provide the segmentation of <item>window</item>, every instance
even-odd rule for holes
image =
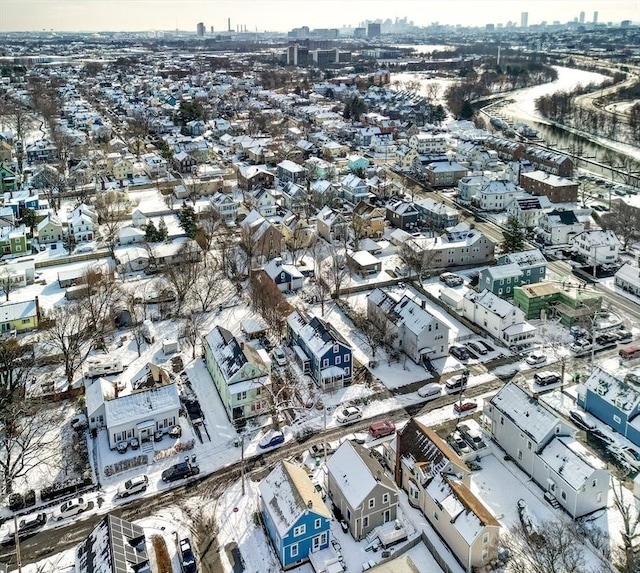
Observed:
[[[347,508],[346,513],[347,521],[351,521],[351,512],[349,508]]]
[[[341,363],[341,355],[340,357],[339,355],[335,357],[335,364],[338,365]]]
[[[483,538],[482,540],[483,544],[487,544],[489,540],[489,535],[488,533],[484,533]]]
[[[323,366],[321,367],[326,368],[329,366],[329,360],[327,359],[323,359]]]
[[[437,521],[439,519],[438,514],[435,510],[433,513],[434,520],[435,519]]]
[[[561,490],[561,498],[564,500],[568,499],[567,498],[566,492],[563,490]]]
[[[290,546],[290,556],[293,557],[297,557],[298,555],[298,544],[296,543]]]
[[[613,419],[615,423],[620,424],[621,422],[621,418],[619,416],[615,415],[613,415]]]
[[[531,450],[532,448],[532,442],[530,441],[529,440],[527,444],[528,450]]]
[[[306,524],[305,526],[304,524],[294,528],[294,532],[293,533],[294,537],[300,536],[305,534],[306,530]]]
[[[370,498],[368,504],[369,509],[373,509],[375,506],[375,498]]]
[[[321,525],[321,519],[316,519],[314,523],[314,528],[316,529],[320,529]]]
[[[592,483],[592,487],[597,487],[598,480],[597,479],[593,479]]]
[[[349,367],[345,367],[344,370],[344,374],[345,376],[349,376],[350,374],[350,369]]]
[[[502,415],[500,418],[500,424],[503,425],[504,425],[504,418]]]
[[[368,516],[364,516],[363,519],[362,524],[363,528],[365,528],[369,526],[369,518]]]
[[[599,492],[596,497],[596,501],[597,503],[601,503],[602,499],[602,494],[603,493]]]
[[[390,494],[387,493],[383,494],[382,502],[385,504],[388,504],[389,502],[389,495]]]
[[[522,450],[518,449],[518,453],[517,456],[519,461],[521,461],[523,456],[523,454]]]

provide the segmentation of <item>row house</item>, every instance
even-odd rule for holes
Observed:
[[[573,161],[570,157],[564,154],[537,147],[527,147],[522,155],[522,158],[531,162],[535,169],[539,170],[564,178],[572,177],[574,168]]]
[[[489,421],[492,438],[505,452],[544,492],[545,498],[555,505],[561,507],[574,519],[594,512],[607,506],[610,476],[605,464],[574,438],[577,430],[542,406],[539,401],[511,381],[506,385],[485,405],[484,412]]]
[[[351,347],[338,331],[328,323],[317,317],[311,317],[301,311],[294,311],[287,319],[287,339],[303,372],[311,377],[319,388],[327,390],[350,385],[353,374],[352,351]]]
[[[406,295],[399,299],[394,298],[391,294],[380,289],[376,289],[367,296],[367,319],[377,325],[381,332],[386,332],[389,345],[403,352],[417,364],[422,364],[427,361],[447,356],[449,349],[449,327],[442,321],[428,311],[424,301],[418,302]]]

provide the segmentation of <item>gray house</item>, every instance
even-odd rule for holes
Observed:
[[[449,330],[448,326],[426,310],[425,303],[418,303],[405,294],[399,301],[380,289],[375,289],[369,296],[367,300],[367,313],[368,319],[379,327],[381,331],[386,332],[390,344],[404,352],[418,365],[427,360],[431,360],[447,356],[449,348]]]
[[[610,475],[605,464],[574,438],[576,430],[547,410],[534,398],[514,383],[508,383],[496,394],[485,407],[485,415],[489,418],[491,434],[500,447],[512,458],[514,462],[542,488],[546,499],[555,506],[562,506],[574,519],[607,506]]]
[[[365,537],[370,531],[383,524],[395,520],[397,516],[398,496],[398,489],[393,480],[385,474],[380,462],[372,456],[369,450],[346,439],[327,462],[328,478],[328,493],[335,506],[339,508],[354,539],[358,541]]]

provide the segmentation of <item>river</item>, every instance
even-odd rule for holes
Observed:
[[[602,74],[571,68],[555,66],[559,77],[553,82],[522,89],[505,95],[505,101],[500,106],[500,113],[514,122],[526,123],[537,129],[541,137],[558,151],[573,152],[583,157],[601,161],[606,153],[612,155],[619,164],[621,156],[629,156],[640,162],[640,148],[609,141],[603,138],[601,143],[552,125],[538,114],[535,109],[535,99],[561,90],[569,92],[579,85],[585,85],[591,83],[599,84],[608,78]],[[430,77],[429,72],[405,72],[391,75],[391,86],[398,80],[400,88],[409,81],[418,82],[421,95],[427,95],[429,85],[434,83],[439,85],[438,98],[442,98],[447,86],[455,80],[438,77]],[[581,161],[580,166],[590,171],[611,177],[610,169],[604,169]],[[633,171],[640,171],[640,164],[637,164]]]

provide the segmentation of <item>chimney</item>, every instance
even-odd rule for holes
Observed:
[[[119,396],[119,387],[117,382],[115,382],[113,383],[114,391],[114,398],[116,398],[116,400]]]
[[[240,341],[240,347],[243,351],[244,349],[244,341]]]

